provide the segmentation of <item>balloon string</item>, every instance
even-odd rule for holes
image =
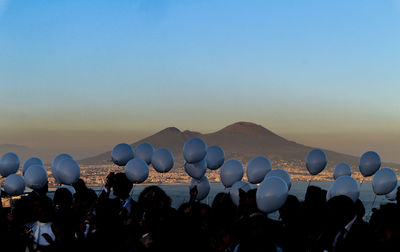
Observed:
[[[376,199],[377,195],[375,194],[373,201],[371,205],[370,213],[369,214],[369,219],[372,215],[372,210],[374,206]]]
[[[130,197],[133,197],[135,186],[136,188],[136,182],[135,184],[134,182],[133,187],[131,191]]]
[[[371,211],[373,206],[374,206],[376,199],[377,195],[375,193],[374,199],[371,206]]]
[[[162,183],[164,173],[161,173],[161,177],[159,182],[158,185],[161,185]]]
[[[105,182],[103,177],[102,180],[102,186],[100,191],[97,196],[99,196],[103,191],[105,187]]]
[[[311,174],[310,177],[307,188],[311,185],[312,179],[313,178]]]

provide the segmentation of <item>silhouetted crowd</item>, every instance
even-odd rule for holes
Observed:
[[[129,196],[133,186],[124,173],[110,174],[104,187],[99,196],[91,189],[87,187],[82,179],[73,185],[75,194],[66,188],[58,188],[52,199],[47,196],[47,187],[18,199],[12,207],[1,207],[0,224],[0,251],[154,251],[230,251],[234,252],[251,251],[322,251],[400,251],[400,205],[393,203],[385,204],[374,210],[369,222],[364,221],[365,209],[361,201],[354,202],[346,196],[338,196],[326,201],[326,191],[316,186],[309,186],[303,202],[293,195],[289,195],[285,204],[279,210],[279,220],[273,220],[256,208],[256,189],[245,192],[239,189],[240,201],[238,206],[234,205],[228,193],[222,192],[216,195],[211,206],[196,201],[197,188],[190,189],[190,200],[184,203],[177,209],[171,208],[171,199],[159,186],[148,186],[140,194],[136,202]]]

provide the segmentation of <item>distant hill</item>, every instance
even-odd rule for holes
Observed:
[[[7,144],[0,144],[0,157],[4,154],[8,152],[12,152],[16,153],[19,157],[21,161],[21,162],[32,156],[32,154],[34,151],[30,148],[26,146],[21,145]]]
[[[198,132],[188,131],[181,131],[174,127],[167,128],[153,135],[132,144],[133,147],[143,142],[147,142],[151,144],[156,148],[164,147],[170,149],[174,155],[175,159],[175,167],[182,167],[184,162],[183,158],[182,149],[185,142],[192,137],[200,137],[209,145],[219,145],[224,149],[227,159],[237,159],[246,164],[252,158],[258,155],[263,155],[274,161],[280,161],[295,162],[300,164],[304,161],[307,154],[313,147],[306,146],[286,139],[259,125],[249,122],[237,122],[222,129],[216,132],[208,134],[202,134]],[[358,165],[359,157],[344,154],[328,150],[324,150],[328,157],[328,168],[331,169],[338,163],[345,162],[355,167]],[[102,164],[111,163],[111,152],[107,152],[88,158],[78,161],[82,164]],[[382,165],[400,170],[400,165],[392,163],[385,163]]]

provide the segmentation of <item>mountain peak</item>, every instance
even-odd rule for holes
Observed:
[[[158,133],[181,133],[181,132],[178,128],[174,127],[168,127],[163,130]]]
[[[157,134],[165,135],[174,134],[172,135],[177,134],[183,133],[178,129],[179,128],[174,127],[170,127],[166,128],[158,132]]]
[[[253,135],[276,135],[270,131],[262,126],[251,122],[247,122],[241,121],[242,122],[237,122],[227,126],[219,131],[218,130],[219,133],[228,134],[234,134]]]

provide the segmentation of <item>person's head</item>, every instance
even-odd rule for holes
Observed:
[[[33,199],[33,209],[34,215],[37,220],[41,222],[48,222],[52,219],[53,215],[53,205],[52,201],[49,197],[45,196],[40,196]]]
[[[307,189],[304,202],[305,204],[312,205],[320,204],[323,202],[322,198],[323,198],[322,194],[323,195],[322,191],[320,187],[310,185]]]
[[[54,201],[54,205],[61,209],[66,209],[71,207],[73,198],[72,193],[66,188],[58,188],[55,192],[53,200]]]
[[[140,206],[147,210],[152,209],[156,209],[169,208],[171,205],[171,199],[160,187],[156,186],[148,186],[143,190],[139,196],[138,202]]]
[[[328,208],[328,214],[327,212],[328,221],[333,228],[342,228],[350,222],[356,215],[356,210],[355,205],[352,200],[348,197],[343,195],[339,195],[334,197],[329,200],[327,204]]]
[[[48,182],[46,182],[46,183],[42,188],[33,190],[35,192],[39,195],[42,196],[46,196],[46,195],[48,192]]]
[[[212,205],[212,209],[214,213],[219,214],[217,213],[228,214],[232,214],[235,208],[235,206],[231,199],[229,194],[228,193],[220,192],[214,198]]]
[[[280,216],[283,221],[289,221],[298,218],[299,211],[300,207],[300,203],[297,197],[293,195],[288,195],[287,199],[283,206],[279,209]]]
[[[73,195],[73,207],[76,209],[87,210],[94,206],[97,199],[97,194],[91,189],[87,187],[84,181],[85,180],[80,179],[75,183],[73,184],[74,190],[75,188],[75,192]]]
[[[113,185],[113,191],[114,195],[122,199],[124,199],[128,198],[132,189],[133,185],[128,179],[125,174],[126,173],[116,173],[113,178],[113,182],[112,187]]]
[[[252,189],[247,192],[246,192],[239,190],[240,196],[240,202],[238,207],[238,211],[239,215],[249,215],[258,211],[256,200],[256,195],[257,189]]]
[[[78,182],[76,182],[72,185],[76,191],[76,193],[80,193],[88,189],[87,188],[87,187],[83,179],[80,178],[76,181]]]

